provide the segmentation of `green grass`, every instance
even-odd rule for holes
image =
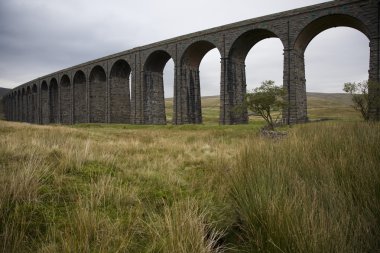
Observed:
[[[307,93],[307,104],[308,116],[310,120],[326,119],[335,120],[351,121],[360,120],[360,114],[352,108],[352,101],[349,94],[337,93]],[[219,122],[220,104],[220,100],[218,96],[202,97],[202,114],[204,123],[210,125],[217,125]],[[171,124],[173,108],[173,99],[167,99],[165,104],[166,108],[167,122]],[[250,116],[250,122],[263,122],[262,118],[255,116]]]
[[[259,130],[263,125],[262,120],[251,121],[249,125],[218,126],[214,111],[216,101],[209,99],[203,104],[210,108],[210,120],[203,125],[163,126],[143,126],[116,124],[83,124],[71,126],[41,126],[0,121],[0,252],[211,252],[377,252],[380,248],[380,170],[380,125],[361,122],[342,112],[340,120],[285,127],[289,135],[282,139],[270,139],[260,136]]]

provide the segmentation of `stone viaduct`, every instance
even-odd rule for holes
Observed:
[[[287,91],[288,108],[284,112],[284,120],[289,124],[305,122],[307,118],[306,89],[304,54],[306,47],[315,36],[327,29],[339,26],[351,27],[365,34],[369,40],[370,61],[369,66],[369,80],[380,81],[380,0],[337,0],[226,25],[143,46],[74,66],[36,79],[14,88],[4,98],[6,120],[43,124],[56,123],[65,124],[92,123],[166,124],[163,85],[163,70],[168,60],[173,59],[175,67],[174,76],[174,89],[173,124],[193,124],[202,123],[200,92],[199,66],[202,59],[209,50],[217,48],[221,56],[220,107],[220,124],[233,124],[246,123],[248,119],[246,112],[236,112],[233,108],[242,103],[246,91],[245,68],[245,59],[250,49],[259,41],[269,38],[280,38],[284,49],[283,84]],[[380,107],[371,105],[371,119],[380,120]],[[380,90],[368,91],[376,97],[380,96]]]

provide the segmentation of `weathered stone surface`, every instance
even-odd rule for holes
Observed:
[[[65,75],[61,78],[60,87],[60,109],[61,107],[60,114],[60,123],[65,124],[71,124],[72,122],[72,103],[73,105],[72,98],[72,84],[71,86],[69,76]]]
[[[106,74],[101,66],[96,66],[91,72],[90,76],[89,91],[89,100],[90,110],[89,108],[90,116],[90,123],[106,123],[106,106],[107,100],[106,102],[107,97]]]
[[[380,29],[379,18],[380,0],[337,0],[324,3],[234,23],[190,34],[132,49],[85,63],[38,78],[13,89],[4,98],[5,115],[7,119],[36,123],[62,123],[67,124],[85,122],[92,122],[146,124],[166,124],[162,71],[170,57],[175,63],[174,89],[173,124],[202,123],[200,92],[199,64],[206,53],[213,48],[217,48],[221,56],[220,107],[220,124],[237,124],[246,123],[248,118],[245,111],[234,110],[242,103],[246,90],[245,59],[250,49],[261,40],[268,38],[277,38],[281,40],[284,50],[283,84],[287,91],[286,99],[289,105],[284,112],[284,121],[289,124],[298,123],[307,121],[306,85],[304,52],[311,40],[326,29],[339,26],[351,27],[365,34],[369,40],[370,61],[369,66],[369,80],[380,81]],[[372,120],[380,120],[380,107],[371,103],[370,113]],[[370,90],[371,96],[380,96],[380,90]],[[58,81],[64,76],[68,77],[63,87]],[[46,94],[46,83],[49,90]]]
[[[73,97],[74,101],[73,106],[74,106],[73,110],[74,118],[74,123],[84,123],[88,122],[87,103],[87,93],[86,91],[87,87],[86,82],[86,78],[84,72],[80,71],[79,71],[75,73],[73,81],[73,87],[74,93]]]
[[[56,79],[55,78],[50,81],[49,94],[49,115],[50,119],[49,122],[52,123],[59,123],[59,103],[58,98],[59,100],[58,84]]]

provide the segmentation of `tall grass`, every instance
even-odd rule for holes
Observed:
[[[189,199],[184,201],[175,203],[171,206],[165,206],[162,216],[151,217],[149,225],[152,240],[148,252],[158,252],[169,253],[173,252],[180,253],[196,252],[201,253],[212,253],[221,252],[224,250],[217,244],[222,234],[220,232],[213,230],[211,224],[208,224],[206,217],[206,213],[200,209],[195,201]]]
[[[260,140],[253,144],[247,144],[239,156],[237,166],[233,172],[231,193],[232,201],[236,207],[237,221],[244,237],[243,249],[250,252],[377,252],[380,248],[380,130],[380,125],[358,124],[331,124],[299,126],[292,131],[286,140],[276,141]]]
[[[362,123],[340,122],[311,124],[290,128],[288,137],[278,140],[260,138],[258,133],[259,123],[243,126],[136,126],[120,125],[38,126],[0,121],[0,252],[183,252],[327,252],[369,252],[378,250],[380,197],[379,170],[379,142],[380,126]]]
[[[201,248],[208,252],[217,252],[213,238],[214,224],[210,220],[212,215],[208,210],[208,206],[213,206],[213,194],[207,194],[207,190],[215,187],[212,183],[217,175],[211,165],[218,162],[222,150],[226,151],[226,157],[234,157],[237,143],[244,135],[240,134],[224,135],[225,129],[203,128],[193,131],[194,127],[173,129],[169,127],[141,127],[120,125],[112,126],[82,126],[78,128],[55,126],[38,126],[0,121],[0,252],[143,252],[150,249],[157,237],[147,225],[147,217],[155,217],[156,224],[162,224],[171,217],[179,222],[169,223],[174,226],[181,225],[179,221],[181,214],[189,215],[188,223],[193,227],[165,227],[174,231],[183,231],[182,237],[187,238],[185,232],[198,233],[198,237],[193,237],[193,242],[203,238],[193,252]],[[194,199],[193,204],[187,208],[179,208],[177,212],[169,212],[169,206],[175,206],[188,198]],[[187,241],[183,240],[183,247],[188,247]],[[249,127],[240,128],[244,131],[250,131]],[[169,241],[178,238],[172,236]]]

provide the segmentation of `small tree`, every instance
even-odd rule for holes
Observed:
[[[245,97],[244,105],[247,109],[260,116],[267,122],[267,126],[270,130],[274,130],[276,122],[280,118],[282,114],[282,110],[286,105],[284,98],[285,93],[284,88],[275,85],[274,81],[270,80],[265,80],[267,81],[263,81],[260,87],[254,89],[252,93],[247,93]],[[279,111],[279,115],[274,119],[273,118],[272,112]]]
[[[353,106],[354,109],[360,112],[364,120],[368,121],[370,118],[369,112],[371,102],[374,107],[379,106],[379,98],[375,96],[371,97],[368,91],[372,89],[374,91],[380,88],[380,84],[378,82],[364,81],[362,82],[357,82],[359,83],[353,82],[345,83],[344,86],[343,91],[350,94],[352,96]]]

